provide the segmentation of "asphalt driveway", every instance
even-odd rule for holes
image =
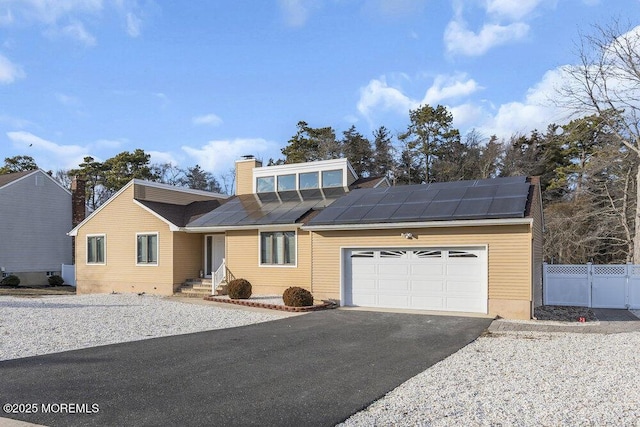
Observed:
[[[242,327],[118,344],[0,362],[0,404],[29,404],[33,414],[8,414],[0,412],[1,416],[52,426],[193,425],[332,426],[367,406],[400,384],[471,342],[489,326],[491,319],[339,310],[330,310]]]

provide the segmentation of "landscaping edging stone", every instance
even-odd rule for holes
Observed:
[[[335,303],[330,301],[325,301],[321,304],[303,307],[296,307],[273,304],[262,303],[248,300],[236,299],[217,298],[214,296],[208,296],[203,299],[209,301],[246,306],[251,307],[269,309],[290,312],[304,312],[324,310],[337,308],[339,306]]]

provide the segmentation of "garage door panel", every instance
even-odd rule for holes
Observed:
[[[409,282],[411,283],[410,289],[413,293],[421,295],[422,294],[430,294],[443,293],[445,284],[442,280],[427,280],[413,279]]]
[[[375,278],[365,279],[367,278],[359,278],[359,279],[353,282],[353,290],[356,291],[360,291],[375,290],[377,287],[377,279]]]
[[[408,279],[404,280],[392,279],[387,280],[383,279],[378,279],[378,290],[383,291],[388,291],[405,292],[410,290],[410,280]]]
[[[481,283],[477,281],[471,282],[467,281],[451,280],[446,280],[446,289],[447,293],[458,294],[463,294],[471,296],[481,296]]]
[[[414,264],[410,266],[410,275],[428,277],[433,276],[443,276],[445,272],[443,264]]]
[[[458,311],[487,313],[487,265],[486,248],[466,248],[462,249],[432,248],[406,249],[384,248],[386,249],[369,249],[347,252],[347,277],[345,277],[345,302],[361,306]],[[351,252],[356,256],[350,257]]]
[[[378,273],[382,276],[407,276],[410,272],[410,266],[407,264],[395,264],[397,265],[389,264],[384,265],[380,264],[378,269]]]
[[[420,309],[427,310],[442,310],[445,308],[444,303],[444,298],[440,297],[432,296],[428,297],[424,296],[412,296],[411,299],[412,303],[410,308]]]

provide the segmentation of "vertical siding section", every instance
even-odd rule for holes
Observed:
[[[143,292],[170,296],[173,292],[173,234],[166,223],[133,202],[133,185],[120,194],[78,230],[76,249],[76,273],[77,289],[79,293],[118,292]],[[136,265],[136,233],[158,232],[158,266]],[[94,265],[86,264],[86,247],[88,234],[106,234],[106,265]]]
[[[226,231],[226,252],[227,266],[233,277],[249,280],[252,284],[254,294],[280,294],[287,288],[291,286],[299,286],[314,291],[311,287],[311,249],[310,232],[297,230],[297,267],[259,266],[259,230],[253,230]]]
[[[531,235],[529,225],[505,225],[503,226],[465,227],[415,229],[348,231],[334,231],[316,232],[314,237],[313,258],[313,269],[314,291],[321,298],[340,299],[341,275],[345,265],[341,265],[341,248],[410,247],[488,246],[488,291],[489,299],[497,299],[531,301]],[[418,238],[408,240],[400,236],[401,232],[409,232]]]

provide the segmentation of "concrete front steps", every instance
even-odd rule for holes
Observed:
[[[201,298],[212,295],[212,279],[189,279],[184,283],[180,287],[174,296],[186,297]]]

